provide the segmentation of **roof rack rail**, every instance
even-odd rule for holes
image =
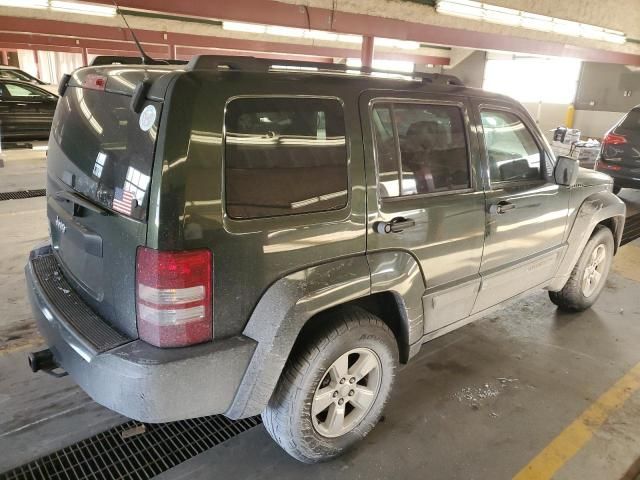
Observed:
[[[90,64],[92,66],[97,66],[117,64],[132,65],[139,65],[143,64],[141,56],[122,56],[100,55],[101,56],[96,56]],[[188,63],[184,60],[167,59],[157,59],[154,64],[163,65],[183,65]]]
[[[333,64],[317,62],[266,59],[247,56],[195,55],[188,63],[186,67],[187,71],[200,70],[227,70],[261,72],[275,71],[282,69],[317,70],[323,72],[331,72],[346,73],[354,71],[364,74],[381,74],[393,76],[411,77],[427,83],[456,86],[464,86],[463,82],[455,76],[446,74],[411,72],[406,73],[365,67],[353,67],[342,64]]]

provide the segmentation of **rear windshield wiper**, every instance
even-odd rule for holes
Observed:
[[[102,215],[111,215],[111,212],[105,208],[98,205],[86,199],[80,195],[74,192],[62,190],[55,193],[54,196],[55,198],[60,199],[71,202],[78,206]]]

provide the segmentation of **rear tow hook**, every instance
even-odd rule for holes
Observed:
[[[58,363],[56,362],[50,349],[46,349],[35,352],[28,353],[28,360],[29,366],[34,373],[41,370],[55,377],[60,378],[69,374],[62,369]],[[58,369],[61,371],[54,371]]]

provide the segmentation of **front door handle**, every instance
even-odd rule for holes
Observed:
[[[516,204],[511,203],[507,201],[501,201],[497,203],[490,205],[489,210],[489,214],[503,214],[507,212],[516,208]]]
[[[388,222],[381,222],[381,221],[374,223],[374,229],[377,233],[384,234],[395,233],[399,233],[416,225],[414,220],[401,217],[397,217]]]

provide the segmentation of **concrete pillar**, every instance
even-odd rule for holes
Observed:
[[[89,62],[88,61],[88,52],[87,48],[82,48],[82,58],[83,66],[88,66]]]
[[[362,67],[366,67],[371,68],[373,63],[374,53],[374,42],[375,38],[372,36],[363,36],[361,51],[361,61]]]
[[[6,50],[2,50],[0,51],[1,55],[1,63],[4,65],[8,65],[8,55]]]
[[[37,76],[40,80],[42,78],[41,71],[41,69],[38,57],[38,52],[37,50],[33,50],[33,54],[36,67],[37,71]]]
[[[176,58],[176,48],[175,44],[168,44],[169,54],[169,59],[175,60]]]

